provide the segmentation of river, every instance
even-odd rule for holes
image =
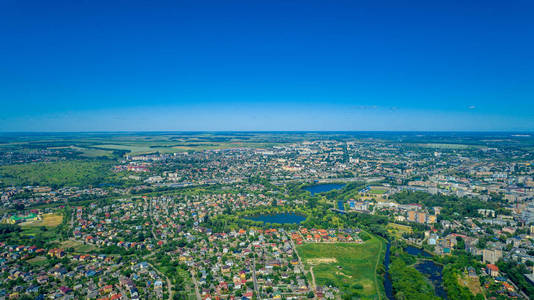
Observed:
[[[384,260],[385,271],[384,278],[384,287],[387,298],[391,300],[394,300],[392,283],[389,271],[390,259],[390,247],[391,245],[388,241]]]

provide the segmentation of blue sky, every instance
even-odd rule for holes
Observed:
[[[161,1],[27,1],[5,0],[0,2],[0,131],[205,130],[534,130],[534,1],[524,1]]]

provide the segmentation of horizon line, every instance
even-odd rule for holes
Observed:
[[[224,133],[228,132],[245,133],[357,133],[355,132],[364,133],[525,133],[534,134],[534,130],[108,130],[104,131],[0,131],[0,134],[29,134],[66,133],[64,134],[71,133]]]

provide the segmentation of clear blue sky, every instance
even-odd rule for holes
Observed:
[[[2,0],[0,7],[0,131],[95,131],[118,130],[526,130],[534,131],[534,1],[315,1],[233,0],[215,1],[32,1]]]

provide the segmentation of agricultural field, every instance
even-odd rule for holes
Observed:
[[[216,150],[221,149],[256,147],[266,147],[270,145],[263,143],[250,143],[235,141],[237,142],[201,142],[190,141],[186,142],[179,142],[181,143],[171,142],[164,143],[158,142],[159,143],[142,142],[118,144],[99,144],[93,147],[100,149],[119,150],[128,151],[129,155],[145,154],[157,152],[162,153],[172,153],[190,151]]]
[[[387,229],[389,233],[394,235],[397,238],[401,238],[404,233],[412,233],[412,229],[410,226],[394,223],[390,223],[387,225]]]
[[[377,268],[382,265],[385,252],[385,242],[373,236],[363,244],[345,243],[323,244],[319,243],[313,244],[305,244],[297,246],[297,250],[305,266],[306,270],[312,270],[317,285],[327,286],[332,285],[338,287],[344,294],[359,297],[363,299],[385,299],[382,282],[377,273]],[[309,275],[309,280],[313,280]]]
[[[83,157],[92,158],[98,158],[102,157],[107,158],[112,158],[113,156],[113,152],[111,151],[100,149],[92,148],[88,148],[72,146],[71,145],[71,149],[81,152],[81,156]]]

